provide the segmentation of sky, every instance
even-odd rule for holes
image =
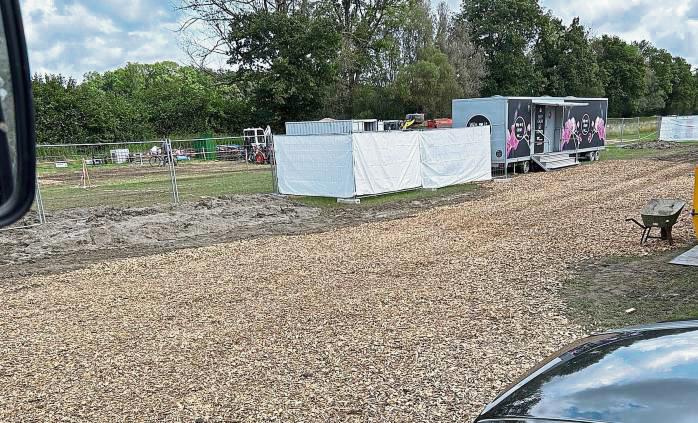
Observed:
[[[181,18],[172,5],[177,0],[21,0],[32,72],[47,73],[61,73],[79,79],[88,71],[104,71],[124,65],[128,62],[150,63],[163,60],[172,60],[188,64],[188,60],[180,46],[177,28]],[[647,39],[676,55],[684,56],[693,65],[698,66],[698,0],[669,0],[661,2],[654,0],[584,0],[577,2],[566,0],[541,0],[541,4],[568,23],[576,16],[596,35],[607,33],[617,35],[628,41]],[[453,10],[457,10],[460,0],[448,0]],[[574,2],[580,6],[570,7]]]
[[[180,46],[177,30],[180,18],[169,0],[20,0],[32,72],[47,73],[60,73],[80,79],[86,72],[111,70],[130,62],[150,63],[163,60],[173,60],[186,63],[187,59]]]

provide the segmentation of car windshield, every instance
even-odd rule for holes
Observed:
[[[554,351],[589,351],[587,336],[617,327],[698,318],[698,225],[694,193],[698,155],[698,9],[694,1],[564,2],[560,0],[311,0],[307,1],[215,0],[19,0],[32,75],[38,189],[32,209],[20,221],[0,231],[0,420],[55,421],[474,421],[497,396],[555,358]],[[0,63],[0,104],[12,112],[12,87]]]

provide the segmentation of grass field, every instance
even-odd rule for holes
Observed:
[[[624,148],[623,146],[613,145],[607,146],[605,150],[601,152],[601,160],[628,160],[668,156],[680,154],[689,150],[695,149],[698,145],[698,141],[695,142],[686,142],[676,145],[671,148]]]
[[[46,210],[56,210],[70,208],[106,205],[117,207],[138,207],[172,202],[172,188],[168,169],[146,166],[104,165],[90,171],[90,186],[85,188],[80,185],[80,166],[58,169],[43,164],[39,168],[39,179],[41,183],[41,190]],[[181,201],[190,201],[205,197],[240,194],[264,193],[273,192],[273,181],[271,172],[268,167],[260,167],[232,164],[224,162],[201,162],[197,163],[180,163],[177,167],[178,188]]]
[[[377,196],[365,197],[361,198],[359,206],[369,207],[381,205],[394,202],[400,202],[424,200],[431,198],[451,195],[469,192],[476,190],[477,184],[462,184],[443,188],[435,190],[420,189],[400,192]],[[322,197],[291,197],[295,200],[303,204],[310,206],[327,208],[340,207],[347,207],[337,202],[336,198]]]
[[[157,204],[165,204],[172,201],[170,176],[167,168],[160,167],[108,164],[89,168],[91,185],[85,189],[80,182],[81,166],[78,162],[69,164],[68,168],[57,168],[51,163],[39,163],[38,170],[46,210],[57,210],[70,208],[106,205],[117,207],[139,207]],[[177,182],[181,201],[192,201],[204,197],[213,197],[225,195],[269,193],[274,191],[272,173],[268,167],[226,162],[198,162],[180,162],[177,167]],[[423,200],[473,191],[478,187],[473,184],[465,184],[434,190],[421,189],[363,198],[359,207],[378,206],[389,203]],[[337,203],[336,198],[316,197],[293,197],[294,200],[309,206],[327,208],[348,206]]]
[[[38,172],[46,210],[56,210],[70,208],[106,205],[117,207],[139,207],[157,204],[165,204],[172,201],[170,176],[167,168],[132,164],[127,165],[109,164],[89,168],[91,185],[87,188],[81,187],[81,164],[76,161],[68,164],[68,168],[56,168],[53,163],[39,163]],[[177,179],[181,201],[192,201],[204,197],[213,197],[225,195],[265,193],[273,192],[273,180],[270,168],[237,162],[211,161],[178,162]],[[698,142],[676,145],[669,148],[654,148],[652,142],[644,148],[626,148],[616,145],[610,145],[602,153],[601,160],[626,160],[669,156],[696,149]],[[360,206],[379,206],[387,203],[413,201],[462,193],[476,189],[476,185],[466,184],[434,190],[415,190],[379,196],[362,198]],[[347,206],[337,203],[335,198],[309,197],[293,197],[297,201],[306,205],[326,208]]]
[[[698,273],[695,268],[672,265],[667,263],[684,250],[636,257],[611,257],[592,263],[585,264],[577,276],[567,283],[563,292],[570,308],[570,314],[581,324],[591,329],[596,330],[662,321],[698,318]],[[635,307],[636,312],[629,314],[624,311]]]
[[[658,136],[659,128],[658,126],[659,122],[657,117],[642,117],[631,119],[622,119],[612,118],[608,119],[606,130],[607,138],[610,142],[617,141],[621,141],[656,140]]]

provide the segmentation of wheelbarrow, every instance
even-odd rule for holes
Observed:
[[[626,219],[626,222],[632,221],[643,229],[641,240],[641,246],[650,238],[657,239],[668,240],[669,244],[673,246],[672,229],[676,223],[681,212],[685,206],[685,202],[680,200],[672,199],[653,199],[641,210],[641,215],[642,223],[633,218]],[[652,228],[660,228],[660,236],[651,236],[651,232]]]

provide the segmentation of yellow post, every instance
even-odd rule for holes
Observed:
[[[694,172],[694,179],[695,177],[694,185],[693,208],[692,214],[693,216],[694,232],[695,230],[696,237],[698,237],[698,165],[697,165]]]

